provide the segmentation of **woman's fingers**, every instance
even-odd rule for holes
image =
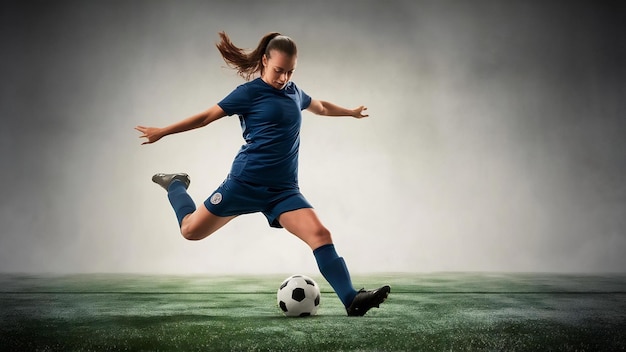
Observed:
[[[135,129],[143,134],[138,137],[141,138],[146,138],[146,140],[141,144],[150,144],[155,142],[162,138],[163,136],[160,129],[158,128],[152,127],[148,127],[139,125],[135,127]]]
[[[144,142],[141,144],[143,145],[151,143],[150,138],[147,133],[149,128],[144,126],[136,126],[134,129],[142,133],[139,137],[140,138],[145,138],[148,140]]]
[[[358,108],[354,109],[355,114],[353,116],[357,118],[361,118],[368,117],[369,115],[364,113],[367,109],[367,107],[363,106],[359,106]]]

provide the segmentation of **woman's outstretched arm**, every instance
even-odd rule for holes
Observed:
[[[351,116],[357,118],[362,118],[370,116],[363,112],[368,109],[364,106],[360,106],[354,109],[347,109],[326,101],[322,101],[314,99],[312,99],[310,104],[307,110],[313,113],[318,115],[329,116]]]
[[[148,144],[153,143],[165,136],[203,127],[216,120],[225,116],[225,112],[217,104],[205,111],[195,115],[163,128],[139,126],[135,126],[135,129],[143,134],[139,137],[147,139],[141,144]]]

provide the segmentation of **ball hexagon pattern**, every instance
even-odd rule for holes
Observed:
[[[301,317],[315,315],[320,305],[320,292],[319,287],[315,281],[309,277],[304,275],[293,275],[284,280],[277,291],[277,302],[283,313],[287,316],[294,317],[292,316]]]

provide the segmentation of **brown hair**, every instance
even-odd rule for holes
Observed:
[[[257,48],[251,51],[240,48],[234,45],[224,31],[218,33],[222,40],[216,45],[227,65],[232,68],[237,69],[237,73],[248,82],[257,72],[263,73],[263,68],[262,59],[264,55],[269,59],[271,50],[277,50],[291,56],[297,56],[297,48],[295,43],[292,39],[277,32],[267,33],[259,42]]]

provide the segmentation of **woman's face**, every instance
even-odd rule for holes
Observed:
[[[290,80],[292,75],[295,70],[297,62],[297,57],[294,55],[289,55],[277,50],[270,50],[270,57],[264,56],[263,59],[264,70],[261,78],[268,84],[277,89],[282,90]]]

